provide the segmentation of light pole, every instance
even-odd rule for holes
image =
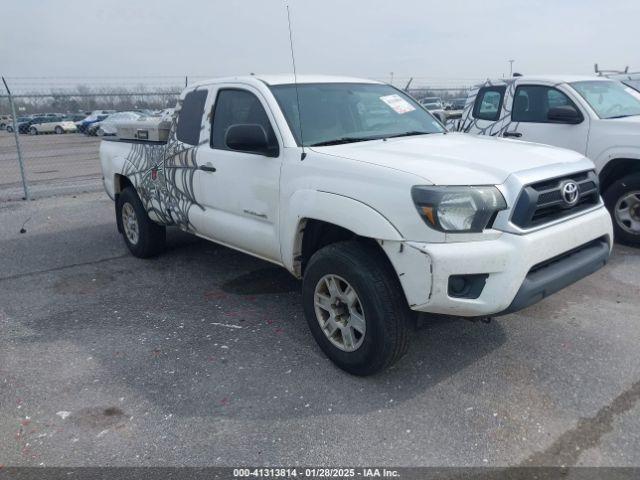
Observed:
[[[509,78],[512,78],[513,76],[513,64],[515,60],[511,59],[507,61],[510,63],[510,71]]]

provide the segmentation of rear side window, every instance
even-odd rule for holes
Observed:
[[[197,90],[187,93],[182,103],[181,109],[178,116],[177,123],[176,137],[180,141],[192,145],[198,145],[200,136],[201,126],[207,94],[207,90]]]
[[[263,127],[267,135],[268,142],[270,147],[277,150],[278,144],[273,130],[266,112],[258,98],[252,93],[246,90],[234,89],[224,89],[219,92],[216,100],[213,121],[211,137],[211,147],[221,149],[228,149],[225,142],[225,138],[227,130],[230,126],[238,124],[257,124]]]
[[[479,90],[474,104],[473,115],[474,118],[484,120],[495,121],[499,119],[506,87],[504,86],[492,86],[490,87],[484,87]]]
[[[518,87],[515,94],[512,112],[512,120],[516,122],[548,123],[548,113],[550,108],[565,106],[575,106],[571,100],[562,92],[552,87],[536,85],[524,85]]]

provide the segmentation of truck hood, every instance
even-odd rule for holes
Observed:
[[[624,124],[635,124],[636,128],[637,128],[640,123],[640,115],[635,115],[631,116],[618,118],[604,119],[605,120],[609,122]]]
[[[584,160],[584,156],[576,152],[538,144],[492,137],[479,136],[457,133],[446,133],[415,136],[353,143],[341,145],[312,148],[317,152],[390,168],[417,175],[435,185],[495,185],[504,183],[509,175],[516,172],[554,164],[575,162]]]

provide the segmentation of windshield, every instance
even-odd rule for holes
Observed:
[[[300,104],[298,110],[295,84],[272,86],[271,89],[279,105],[298,144],[306,146],[317,146],[386,138],[396,136],[413,135],[444,132],[444,128],[412,98],[390,86],[378,84],[336,83],[297,85]],[[302,135],[305,142],[300,141],[300,125],[302,125]]]
[[[570,84],[587,102],[595,111],[598,116],[603,119],[618,118],[636,115],[640,115],[640,93],[635,90],[616,81],[581,81]]]
[[[629,86],[638,91],[640,91],[640,79],[626,79],[621,81],[623,82],[623,83]]]

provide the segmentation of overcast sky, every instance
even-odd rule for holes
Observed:
[[[528,0],[487,0],[467,1],[445,0],[290,0],[298,73],[343,74],[387,79],[393,70],[397,80],[411,76],[448,79],[475,79],[501,76],[508,71],[508,59],[515,59],[515,70],[527,73],[591,73],[595,62],[607,68],[640,67],[640,2],[628,0]],[[143,76],[170,75],[216,76],[233,74],[291,72],[285,0],[81,0],[5,0],[0,10],[3,20],[0,30],[0,74],[11,77],[34,76]]]

